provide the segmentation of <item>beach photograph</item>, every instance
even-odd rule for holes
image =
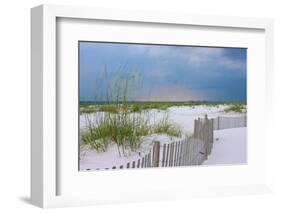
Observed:
[[[247,48],[219,47],[191,46],[187,45],[123,43],[111,42],[78,41],[79,57],[79,151],[78,155],[79,171],[84,172],[112,170],[172,167],[231,165],[247,164]]]

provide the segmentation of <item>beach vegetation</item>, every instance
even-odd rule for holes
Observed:
[[[113,143],[117,145],[119,155],[128,156],[130,152],[134,152],[138,150],[142,143],[142,137],[150,135],[155,133],[160,134],[165,134],[171,136],[175,136],[179,137],[181,134],[181,129],[170,121],[167,115],[157,122],[150,122],[151,115],[148,109],[163,109],[167,107],[166,105],[162,105],[158,103],[150,103],[142,104],[138,102],[136,103],[129,100],[130,95],[128,91],[132,91],[130,87],[136,79],[135,75],[132,73],[128,73],[124,75],[117,73],[110,85],[106,89],[107,98],[106,102],[100,103],[94,103],[88,104],[84,103],[80,105],[80,111],[85,117],[86,127],[80,130],[81,145],[90,145],[91,148],[98,152],[105,152],[110,144]],[[109,88],[114,88],[114,91],[113,91]],[[106,78],[105,82],[109,82]]]
[[[229,112],[234,112],[241,113],[246,109],[244,105],[242,104],[234,104],[232,105],[231,105],[224,110],[224,111],[228,113]]]

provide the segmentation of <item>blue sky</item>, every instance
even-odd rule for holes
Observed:
[[[101,74],[106,68],[108,82],[116,76],[116,70],[121,67],[121,72],[128,73],[137,73],[138,79],[133,85],[131,97],[133,101],[187,101],[194,100],[217,101],[246,101],[246,58],[247,50],[243,48],[220,48],[185,46],[158,45],[116,43],[79,42],[80,60],[79,66],[80,72],[80,101],[102,101],[106,99],[104,89],[107,83],[101,80]]]

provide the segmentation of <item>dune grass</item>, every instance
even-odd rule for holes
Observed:
[[[95,151],[102,152],[106,151],[107,147],[110,143],[115,143],[118,148],[119,154],[126,154],[126,151],[136,151],[140,146],[141,141],[141,137],[150,134],[150,127],[148,124],[148,118],[140,114],[129,116],[125,111],[117,114],[113,113],[106,113],[98,112],[95,116],[94,121],[91,121],[88,115],[86,115],[87,125],[86,131],[81,134],[81,139],[84,144],[89,144]]]
[[[176,125],[169,121],[169,120],[168,116],[165,116],[157,123],[152,127],[153,129],[153,133],[162,134],[167,134],[169,136],[177,137],[181,137],[182,133],[182,132],[179,126]]]
[[[109,144],[113,143],[117,145],[120,157],[122,155],[126,156],[131,152],[137,151],[140,147],[142,142],[142,137],[150,135],[154,133],[165,134],[172,136],[181,136],[181,129],[170,122],[168,116],[166,116],[158,122],[150,123],[150,119],[149,109],[155,108],[160,109],[165,109],[169,106],[158,103],[150,103],[128,102],[128,91],[131,90],[130,86],[135,79],[135,76],[130,73],[126,75],[122,75],[118,74],[114,79],[106,88],[107,99],[105,104],[100,104],[99,102],[88,104],[83,102],[80,106],[80,112],[85,116],[86,124],[86,128],[80,131],[80,138],[81,142],[80,145],[90,145],[91,148],[98,152],[105,152],[107,149]],[[105,82],[109,82],[107,78]]]
[[[245,111],[245,106],[242,104],[234,104],[230,106],[224,110],[224,111],[228,113],[229,112],[235,112],[242,113],[243,111],[244,109]]]
[[[167,116],[164,117],[157,122],[151,123],[149,119],[150,115],[148,112],[140,112],[132,114],[128,113],[124,110],[125,111],[119,111],[119,113],[97,112],[94,117],[94,120],[91,120],[90,115],[86,114],[85,116],[87,124],[86,128],[81,134],[81,139],[83,143],[92,146],[90,147],[98,152],[105,152],[107,148],[110,143],[114,143],[118,146],[119,155],[125,156],[129,154],[128,153],[137,151],[140,147],[142,142],[142,137],[150,135],[155,133],[158,134],[164,134],[175,137],[180,137],[182,132],[180,128],[171,122]]]

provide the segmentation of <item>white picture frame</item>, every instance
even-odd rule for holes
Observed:
[[[139,193],[130,190],[130,185],[124,185],[125,189],[121,189],[124,196],[119,196],[119,192],[108,193],[91,195],[83,191],[79,194],[59,194],[59,186],[62,180],[59,175],[63,166],[58,163],[60,153],[57,141],[58,136],[57,127],[57,112],[58,102],[57,89],[60,83],[57,78],[57,29],[58,18],[71,19],[112,21],[138,23],[151,23],[164,26],[197,26],[209,28],[226,29],[230,32],[234,30],[256,30],[262,32],[263,36],[260,40],[264,42],[264,68],[261,68],[260,76],[266,75],[266,79],[261,77],[256,79],[251,79],[250,92],[259,87],[259,81],[266,86],[260,87],[259,91],[266,96],[258,100],[263,104],[255,113],[263,113],[265,107],[270,113],[273,102],[272,98],[273,60],[273,21],[269,19],[206,16],[179,14],[164,14],[140,11],[128,11],[65,6],[42,5],[31,9],[31,53],[32,61],[31,66],[32,80],[31,127],[31,199],[32,203],[43,208],[65,206],[88,205],[103,203],[126,202],[136,202],[146,200],[158,200],[173,199],[200,196],[211,196],[218,195],[264,193],[270,191],[270,180],[271,176],[269,161],[265,161],[264,165],[256,170],[257,174],[263,174],[261,178],[251,184],[247,182],[231,180],[227,183],[219,183],[201,186],[194,184],[194,188],[187,184],[182,186],[170,184],[166,190],[161,190],[156,183],[154,188],[150,185],[152,191],[147,194]],[[121,174],[116,171],[117,176],[108,171],[104,176],[89,177],[107,180],[124,176],[127,181],[132,177],[146,175],[150,173],[154,181],[164,174],[164,170],[150,171],[127,171]],[[269,147],[270,127],[271,123],[269,114],[265,114],[263,118],[268,131],[261,133],[263,137],[263,147]],[[176,173],[168,178],[174,179],[186,172],[196,171],[194,178],[201,173],[205,175],[211,172],[212,167],[199,172],[197,168],[188,171],[184,168],[179,169],[175,168]],[[238,168],[232,167],[222,167],[214,169],[219,173],[225,171],[235,174],[242,171],[248,172],[253,171],[245,167]],[[267,152],[263,151],[263,161],[266,157]],[[253,125],[252,130],[259,130],[257,126]],[[249,124],[254,123],[249,116]],[[261,152],[260,149],[254,152]],[[216,175],[211,176],[215,179]]]

